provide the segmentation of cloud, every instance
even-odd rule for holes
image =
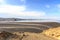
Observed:
[[[20,0],[24,5],[26,2],[26,0]]]
[[[21,0],[19,1],[25,2],[27,0]]]
[[[46,5],[45,4],[46,8],[50,8],[50,5]]]
[[[30,11],[29,12],[24,10],[26,10],[26,7],[22,6],[18,6],[8,5],[0,5],[0,13],[5,13],[11,15],[24,16],[31,16],[35,17],[36,15],[36,17],[46,15],[44,14],[46,13],[42,12]]]
[[[25,16],[37,17],[40,17],[45,15],[45,13],[44,12],[40,12],[32,11],[29,12],[25,11],[26,12],[21,12],[20,15]]]
[[[4,0],[0,0],[1,3],[5,1]]]
[[[6,4],[6,0],[0,0],[0,5],[5,5]]]
[[[19,6],[7,5],[0,5],[0,13],[11,13],[20,11],[24,11],[25,10],[25,6]]]
[[[60,4],[58,4],[57,7],[60,8]]]
[[[5,2],[4,0],[0,0],[0,4],[1,3],[3,4],[1,5],[0,6],[0,14],[3,13],[1,14],[6,14],[8,18],[8,14],[10,17],[14,17],[12,16],[17,17],[15,16],[20,17],[30,17],[37,18],[45,15],[45,12],[41,12],[33,11],[26,11],[26,6],[25,5],[21,6],[12,5],[4,4],[2,3],[6,3]],[[25,0],[20,0],[23,2],[25,2]]]

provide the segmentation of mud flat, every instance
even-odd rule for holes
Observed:
[[[4,31],[9,32],[15,33],[13,32],[17,33],[16,34],[20,32],[24,32],[21,34],[25,34],[30,36],[28,36],[23,38],[23,40],[56,40],[56,39],[49,37],[41,33],[45,30],[47,30],[51,28],[55,28],[60,26],[60,23],[54,22],[6,22],[4,23],[0,23],[0,32]]]
[[[11,32],[18,31],[31,32],[43,32],[43,30],[48,30],[46,29],[58,27],[60,26],[60,23],[54,22],[3,22],[5,23],[1,22],[0,25],[0,31],[10,31]]]

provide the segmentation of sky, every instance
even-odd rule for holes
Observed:
[[[0,17],[9,18],[18,18],[31,19],[60,19],[60,0],[0,0]]]

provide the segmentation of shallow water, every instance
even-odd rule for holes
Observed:
[[[21,20],[19,21],[14,21],[17,22],[59,22],[56,20]]]

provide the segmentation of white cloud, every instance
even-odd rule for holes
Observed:
[[[11,13],[20,11],[24,11],[25,10],[25,6],[19,6],[7,5],[0,5],[0,13]]]
[[[50,8],[50,5],[46,5],[45,4],[46,8]]]
[[[31,11],[26,11],[25,12],[26,8],[25,6],[19,6],[7,5],[0,5],[0,13],[9,14],[7,15],[15,16],[15,15],[17,16],[28,17],[26,16],[30,17],[28,16],[35,17],[40,17],[45,15],[45,12],[41,12]]]
[[[25,12],[21,12],[20,15],[25,16],[37,17],[40,17],[45,15],[45,13],[43,12],[38,12],[32,11],[28,12],[26,10]]]
[[[33,11],[24,11],[26,10],[26,6],[19,6],[11,5],[3,4],[4,3],[5,1],[4,0],[0,0],[0,3],[3,3],[1,4],[3,5],[0,5],[0,14],[3,13],[3,14],[7,14],[11,16],[15,16],[13,17],[17,16],[21,17],[19,16],[26,17],[30,17],[28,16],[33,17],[40,17],[45,15],[45,12],[41,12]],[[23,1],[25,2],[25,0],[20,0]]]
[[[24,5],[26,2],[26,0],[20,0]]]
[[[25,11],[27,9],[23,6],[19,6],[7,5],[0,5],[0,13],[6,13],[10,15],[14,15],[23,16],[35,16],[33,17],[37,16],[36,17],[45,15],[45,13],[43,12],[37,12],[33,11],[29,12]]]
[[[60,8],[60,4],[58,4],[57,7]]]
[[[0,3],[3,3],[4,1],[5,0],[0,0]]]
[[[0,5],[5,4],[5,0],[0,0]]]
[[[19,0],[23,2],[27,0]]]

